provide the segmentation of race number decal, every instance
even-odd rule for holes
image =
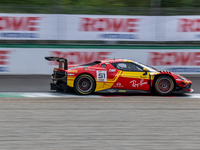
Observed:
[[[104,81],[102,82],[107,81],[107,72],[105,71],[98,71],[96,72],[97,74],[97,81]]]

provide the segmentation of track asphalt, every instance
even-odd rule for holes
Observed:
[[[0,75],[0,134],[0,150],[200,150],[200,93],[200,82],[198,77],[187,77],[193,81],[193,86],[195,93],[182,96],[171,96],[165,97],[134,94],[136,95],[101,95],[79,96],[75,94],[71,94],[59,93],[49,90],[50,76],[32,76],[8,76]]]

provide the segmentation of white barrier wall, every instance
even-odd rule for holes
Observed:
[[[199,41],[200,39],[200,16],[166,16],[165,19],[166,19],[165,22],[165,41]],[[164,37],[164,33],[162,33],[163,35]]]
[[[59,17],[62,18],[59,23],[60,27],[63,31],[59,33],[60,40],[104,40],[109,41],[107,40],[122,41],[155,41],[155,17],[149,16],[134,16],[106,15],[63,15]]]
[[[57,40],[57,15],[39,14],[8,14],[0,13],[0,40]]]
[[[45,56],[63,57],[67,59],[69,64],[82,64],[98,60],[110,58],[122,58],[131,59],[154,67],[160,70],[168,70],[176,73],[183,74],[200,74],[200,54],[199,50],[191,49],[181,49],[173,50],[167,49],[169,50],[160,49],[156,50],[148,49],[133,49],[135,50],[129,49],[60,49],[32,48],[28,49],[24,48],[0,48],[0,74],[51,74],[53,69],[58,66],[57,62],[51,62],[44,59]]]
[[[110,41],[200,41],[200,16],[142,16],[108,15],[73,15],[51,14],[8,14],[0,13],[0,40],[67,40],[87,40]]]

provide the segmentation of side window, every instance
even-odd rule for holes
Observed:
[[[124,70],[126,70],[128,67],[126,63],[118,63],[117,65],[117,69]]]
[[[143,71],[142,67],[140,67],[137,65],[131,62],[121,62],[119,63],[113,63],[112,65],[116,68],[120,70],[127,71],[133,71],[138,72]]]
[[[130,62],[129,65],[131,68],[130,72],[131,71],[137,71],[138,72],[143,71],[143,68],[138,66],[138,65],[135,64]]]

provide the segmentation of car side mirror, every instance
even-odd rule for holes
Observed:
[[[148,69],[144,68],[143,67],[144,74],[142,75],[147,75],[147,73]]]

